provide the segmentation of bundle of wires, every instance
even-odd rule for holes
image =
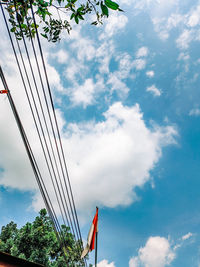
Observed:
[[[8,20],[2,3],[0,3],[2,13],[5,24],[16,61],[30,109],[44,158],[45,165],[48,171],[48,181],[43,176],[38,163],[34,155],[33,150],[28,139],[14,102],[5,79],[2,69],[0,67],[0,74],[5,90],[8,90],[8,99],[17,123],[29,159],[37,182],[47,210],[53,224],[56,235],[65,256],[65,240],[61,228],[61,224],[68,226],[75,239],[80,245],[80,255],[83,248],[81,234],[73,194],[68,172],[61,136],[59,129],[49,81],[43,53],[40,39],[36,24],[33,8],[31,7],[32,18],[35,25],[36,33],[36,40],[33,39],[30,33],[30,41],[27,42],[21,30],[22,41],[20,41],[10,32]],[[52,196],[49,192],[47,182],[51,183],[56,201],[52,201]],[[34,59],[34,63],[30,56],[30,49]],[[26,58],[22,52],[22,45],[25,52]],[[55,211],[58,205],[59,212]],[[87,261],[83,262],[87,267]],[[19,27],[22,31],[20,22]],[[29,25],[27,19],[27,25]]]

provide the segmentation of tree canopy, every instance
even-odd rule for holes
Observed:
[[[84,262],[80,258],[80,241],[75,241],[74,236],[70,232],[70,228],[63,225],[61,226],[65,241],[65,249],[66,251],[64,259],[62,250],[57,239],[50,219],[47,215],[46,209],[42,209],[39,214],[32,223],[28,222],[22,227],[19,229],[17,228],[17,224],[12,221],[5,226],[2,227],[0,237],[0,251],[8,253],[14,256],[28,260],[33,262],[42,264],[48,267],[62,267],[66,266],[66,259],[69,267],[75,267],[73,266],[79,267],[84,266]]]
[[[37,27],[43,37],[52,42],[56,42],[60,40],[62,31],[66,30],[69,34],[72,28],[71,25],[71,21],[74,20],[78,24],[81,20],[88,19],[88,15],[96,15],[96,18],[91,24],[95,25],[102,24],[103,18],[109,16],[109,10],[122,11],[117,3],[111,0],[82,0],[84,1],[76,0],[47,0],[49,1],[41,0],[2,0],[1,3],[5,4],[7,10],[9,14],[9,20],[11,24],[11,31],[15,33],[18,40],[21,40],[22,34],[27,37],[34,37],[36,33]]]

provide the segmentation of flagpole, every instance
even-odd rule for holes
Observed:
[[[97,244],[98,232],[96,232],[96,241],[95,254],[95,267],[97,267]]]
[[[95,240],[96,238],[95,249],[95,267],[97,267],[97,251],[98,237],[98,221],[97,223],[96,236]],[[98,211],[98,207],[96,207],[97,212]]]

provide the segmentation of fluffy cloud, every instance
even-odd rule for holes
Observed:
[[[105,27],[104,32],[100,35],[99,39],[109,38],[113,36],[115,34],[120,30],[121,30],[125,27],[128,22],[128,18],[124,15],[122,15],[118,13],[114,13],[109,16],[107,21],[105,23]]]
[[[150,70],[152,71],[147,71],[146,74],[149,78],[155,77],[153,76],[155,75],[154,71]]]
[[[142,47],[137,51],[136,56],[137,58],[144,57],[146,57],[148,54],[148,48],[146,47]]]
[[[70,94],[70,98],[71,102],[75,105],[83,105],[84,108],[89,105],[93,104],[95,100],[94,101],[95,85],[92,79],[86,79],[84,83],[84,84],[81,85],[75,88]]]
[[[158,127],[153,130],[148,129],[143,120],[139,105],[128,107],[124,106],[120,103],[114,103],[104,114],[104,120],[100,122],[91,121],[86,123],[74,124],[68,125],[62,133],[63,144],[65,149],[70,173],[71,180],[78,209],[82,212],[88,211],[90,212],[95,205],[110,207],[115,207],[119,205],[128,205],[137,199],[134,189],[139,186],[142,187],[150,178],[150,171],[158,161],[162,153],[162,147],[169,144],[174,143],[174,136],[176,132],[174,128],[170,126],[164,127]],[[1,98],[0,109],[1,137],[0,166],[5,170],[1,174],[0,181],[1,185],[24,190],[34,190],[37,188],[17,129],[10,113],[8,105],[5,100]],[[29,114],[28,109],[21,106],[21,95],[16,94],[15,99],[20,109],[28,134],[31,144],[34,144],[34,151],[44,174],[47,170],[43,167],[44,162],[32,122],[27,114]],[[33,205],[37,208],[41,208],[41,201],[40,196],[36,193]],[[58,118],[62,125],[66,125],[63,118]],[[46,177],[47,186],[49,183],[48,178]]]
[[[197,6],[190,11],[187,17],[187,25],[190,27],[194,27],[198,25],[200,21],[200,5]]]
[[[116,91],[121,98],[122,98],[128,95],[129,89],[125,83],[120,80],[116,74],[111,74],[109,77],[108,81],[107,82],[109,85],[110,83],[112,87],[111,88],[111,92]]]
[[[107,260],[103,260],[97,264],[97,267],[115,267],[115,266],[114,262],[109,263]]]
[[[145,68],[146,64],[146,60],[142,59],[137,59],[133,61],[133,67],[137,68],[135,69],[137,70],[141,70]]]
[[[154,85],[153,85],[149,87],[147,87],[146,91],[149,92],[150,92],[155,96],[160,96],[161,95],[161,91]]]
[[[150,172],[159,160],[162,154],[162,148],[167,145],[175,143],[174,138],[176,134],[176,130],[170,126],[165,127],[159,126],[149,129],[146,125],[141,111],[138,104],[128,107],[119,102],[110,106],[104,114],[100,114],[102,119],[101,121],[93,121],[78,123],[67,125],[61,110],[58,113],[60,123],[62,127],[62,139],[69,169],[73,189],[77,205],[79,211],[85,214],[86,209],[89,213],[96,205],[109,207],[124,206],[133,203],[137,198],[135,191],[136,187],[142,187],[150,178]],[[21,190],[30,190],[35,193],[33,205],[38,210],[42,205],[41,197],[37,192],[37,186],[12,114],[6,98],[0,97],[0,123],[1,127],[0,136],[0,168],[4,169],[0,174],[0,185]],[[2,33],[1,48],[1,61],[6,62],[4,70],[18,110],[38,162],[53,200],[55,199],[52,190],[39,143],[27,103],[18,74],[13,56],[9,53],[10,49],[6,35]],[[93,79],[89,78],[83,83],[77,86],[77,90],[72,90],[70,96],[74,103],[80,103],[84,106],[94,103],[94,93],[96,90],[97,82],[104,83],[100,79],[95,83]],[[85,70],[87,66],[82,63],[76,68],[76,58],[71,59],[70,67],[74,66],[75,70],[68,68],[65,72],[74,84],[77,73]],[[52,85],[63,90],[59,73],[53,67],[48,65],[48,69],[51,75],[50,80]],[[129,75],[130,71],[128,65],[131,59],[128,55],[123,59],[119,59],[119,69],[124,74],[119,78],[123,79]],[[141,70],[147,62],[139,58],[135,67]],[[78,53],[80,61],[90,60],[89,55]],[[60,53],[57,60],[62,61],[63,52]],[[112,80],[112,85],[121,83]],[[103,54],[99,51],[99,58]],[[84,41],[81,45],[86,45]]]
[[[177,45],[180,49],[186,49],[188,48],[190,43],[194,38],[194,34],[195,34],[193,30],[191,30],[185,29],[182,33],[177,39],[176,41]]]
[[[175,258],[175,254],[168,239],[158,236],[154,236],[156,237],[150,237],[147,241],[144,247],[141,247],[138,252],[138,256],[131,258],[129,262],[129,267],[143,267],[141,266],[148,267],[163,267],[169,265]]]
[[[63,64],[67,64],[68,62],[69,56],[67,52],[65,50],[61,49],[58,51],[58,52],[50,54],[49,56],[57,61],[58,63]]]

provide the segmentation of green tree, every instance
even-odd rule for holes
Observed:
[[[0,236],[0,251],[8,253],[14,256],[18,257],[34,262],[42,264],[48,267],[62,267],[66,266],[66,262],[63,256],[63,253],[55,234],[51,221],[47,215],[46,209],[42,209],[39,214],[32,223],[27,222],[22,228],[18,229],[16,224],[13,222],[11,222],[2,228]],[[70,228],[62,225],[62,231],[65,241],[66,258],[67,260],[68,266],[72,267],[76,266],[79,267],[84,266],[84,262],[80,258],[80,242],[75,240],[73,236],[70,232]]]
[[[49,41],[56,42],[60,40],[62,31],[66,30],[69,34],[72,28],[69,20],[74,20],[77,24],[84,19],[90,15],[96,14],[96,20],[92,22],[93,25],[102,24],[103,18],[109,16],[109,9],[118,11],[122,11],[117,3],[110,0],[82,0],[84,1],[76,0],[15,0],[2,0],[1,3],[6,5],[6,8],[9,14],[9,20],[12,26],[11,31],[15,33],[18,40],[21,40],[22,36],[22,32],[26,37],[34,37],[36,33],[36,28],[38,28],[42,36]],[[53,11],[52,10],[53,8],[57,10],[57,15],[52,15]],[[33,12],[36,18],[37,24],[35,22],[33,18]],[[64,19],[59,15],[65,13]]]

